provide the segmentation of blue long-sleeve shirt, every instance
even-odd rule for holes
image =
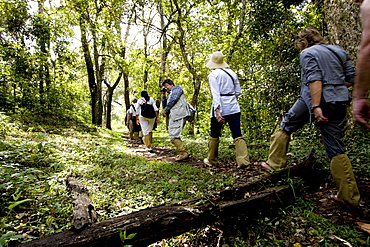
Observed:
[[[171,93],[169,98],[167,99],[166,104],[163,104],[164,107],[164,110],[167,112],[169,112],[171,109],[177,102],[180,98],[183,93],[184,93],[182,88],[180,86],[176,85],[171,89]],[[162,98],[162,104],[163,102],[163,100]]]
[[[303,50],[300,55],[300,61],[302,69],[301,74],[302,83],[301,86],[301,96],[309,109],[311,106],[311,99],[309,83],[316,81],[322,81],[323,98],[324,102],[349,102],[351,98],[346,85],[346,82],[353,83],[355,76],[355,69],[347,52],[338,46],[332,45],[317,44]]]

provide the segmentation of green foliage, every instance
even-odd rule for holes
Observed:
[[[362,233],[352,226],[340,226],[330,222],[321,216],[316,214],[314,205],[310,202],[298,198],[296,203],[281,210],[277,216],[273,218],[266,217],[256,219],[254,223],[249,222],[250,227],[244,229],[240,227],[234,230],[238,233],[232,237],[226,237],[224,243],[233,246],[285,246],[287,245],[292,246],[309,242],[314,244],[314,246],[338,246],[335,236],[344,239],[354,246],[362,246],[362,243],[366,242],[366,236]]]
[[[121,230],[120,233],[120,238],[123,244],[124,244],[126,240],[128,240],[133,239],[136,235],[138,233],[132,233],[127,236],[127,235],[126,231],[122,232]],[[133,245],[125,245],[122,247],[130,247]]]
[[[23,235],[16,235],[16,233],[11,231],[7,233],[2,235],[0,238],[0,247],[7,247],[9,241],[23,238]]]
[[[0,211],[2,230],[0,243],[4,245],[19,232],[38,237],[70,228],[69,217],[72,211],[64,183],[66,174],[72,174],[88,186],[100,220],[156,205],[221,190],[234,184],[239,179],[230,174],[212,174],[189,166],[149,161],[128,151],[119,134],[84,124],[91,118],[91,90],[95,87],[89,87],[85,62],[74,32],[80,21],[89,25],[88,36],[94,40],[89,44],[93,64],[98,64],[95,76],[100,76],[109,83],[113,83],[121,71],[126,73],[128,85],[119,84],[112,99],[118,103],[114,109],[115,128],[121,128],[125,110],[123,104],[125,91],[138,98],[142,90],[148,90],[153,99],[160,99],[159,80],[162,76],[170,78],[183,87],[189,102],[197,95],[195,105],[197,112],[193,136],[187,136],[193,129],[184,131],[184,140],[190,153],[199,160],[206,156],[209,127],[209,115],[212,98],[207,81],[208,70],[204,65],[205,59],[216,50],[222,51],[231,68],[238,74],[243,90],[239,101],[242,111],[242,127],[249,144],[253,146],[249,149],[252,162],[267,160],[268,139],[298,96],[300,86],[298,52],[293,45],[295,35],[304,27],[311,26],[326,32],[323,6],[314,1],[275,0],[271,1],[177,1],[181,9],[175,10],[173,1],[162,1],[166,31],[157,29],[152,17],[156,15],[157,7],[154,2],[138,2],[106,1],[100,5],[87,1],[65,1],[59,5],[42,5],[42,11],[35,13],[28,12],[27,1],[0,1],[0,110],[9,115],[0,114]],[[304,159],[314,148],[316,161],[326,170],[329,164],[318,131],[309,125],[291,136],[289,163]],[[351,122],[345,136],[349,153],[356,175],[368,177],[370,172],[368,133]],[[278,236],[282,225],[287,226],[285,219],[269,219],[259,219],[264,229],[256,227],[249,240],[239,236],[229,241],[236,246],[250,245],[254,240],[255,246],[268,245],[277,246],[285,244]],[[226,125],[220,145],[220,159],[234,161],[233,141]],[[156,146],[170,147],[163,118],[154,139]],[[297,215],[302,214],[330,228],[326,223],[312,217],[309,206],[297,205],[307,210],[289,216],[289,221],[306,227]],[[168,52],[165,75],[160,74],[162,54]],[[307,225],[311,238],[318,237],[321,229]],[[124,28],[138,32],[123,39]],[[167,37],[168,50],[158,46]],[[107,88],[103,85],[102,96],[104,101]],[[141,41],[145,34],[149,39],[144,45]]]
[[[87,185],[100,220],[132,212],[140,209],[165,203],[203,195],[207,193],[219,191],[231,186],[237,178],[226,174],[212,174],[203,169],[199,170],[191,166],[161,162],[149,162],[144,158],[130,152],[126,149],[120,133],[104,131],[98,128],[95,132],[79,132],[70,128],[66,129],[53,130],[56,134],[48,134],[49,128],[44,125],[26,126],[27,133],[8,121],[7,126],[14,126],[6,132],[1,145],[0,166],[0,192],[2,196],[0,203],[0,213],[2,217],[0,234],[6,234],[6,229],[14,229],[18,233],[24,233],[33,237],[38,237],[64,230],[70,227],[70,217],[72,209],[72,205],[65,187],[65,177],[69,174],[76,176],[81,183]],[[168,136],[163,133],[163,142],[171,145],[168,140]]]

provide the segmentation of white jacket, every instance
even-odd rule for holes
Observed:
[[[237,97],[241,94],[241,89],[239,81],[237,76],[235,72],[228,68],[224,68],[224,72],[222,69],[214,69],[209,75],[209,84],[211,89],[212,95],[212,106],[210,116],[215,118],[216,114],[215,111],[218,106],[220,106],[220,112],[222,116],[225,116],[241,112],[240,111],[240,107],[237,101]],[[233,79],[228,75],[225,71],[227,71],[233,78]]]

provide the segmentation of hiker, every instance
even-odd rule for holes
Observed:
[[[370,118],[370,103],[368,99],[368,95],[370,90],[370,0],[365,0],[363,1],[357,1],[361,3],[361,17],[363,32],[360,48],[357,61],[356,82],[354,87],[353,102],[353,108],[352,108],[354,119],[359,123],[369,129],[370,129],[370,125],[365,118]]]
[[[210,133],[208,145],[208,155],[204,162],[206,165],[211,166],[217,165],[218,161],[218,153],[219,139],[223,125],[227,122],[232,133],[232,136],[234,140],[236,151],[236,160],[238,168],[247,167],[249,166],[250,161],[245,139],[242,135],[240,125],[240,115],[241,117],[240,107],[236,98],[241,94],[241,89],[238,77],[235,72],[230,69],[227,63],[223,61],[224,57],[221,52],[214,52],[209,59],[206,60],[206,66],[212,70],[209,75],[209,83],[212,94],[212,104],[210,116],[211,118],[210,129]]]
[[[170,79],[166,79],[162,82],[162,86],[169,92],[168,100],[163,100],[163,105],[164,109],[162,113],[164,117],[168,116],[168,131],[169,137],[172,143],[176,148],[178,154],[175,159],[175,161],[182,161],[188,158],[189,156],[180,137],[184,126],[186,122],[186,117],[190,115],[187,106],[188,104],[185,97],[183,89],[178,85],[174,85],[174,82]]]
[[[158,109],[155,104],[154,99],[150,98],[147,91],[142,91],[141,94],[142,98],[139,99],[136,106],[136,120],[137,124],[140,124],[142,130],[143,136],[143,141],[148,150],[150,151],[152,147],[152,132],[155,121],[159,122],[158,113]]]
[[[345,149],[343,141],[344,131],[347,121],[346,112],[351,99],[347,87],[353,84],[355,76],[355,72],[354,67],[347,52],[338,46],[328,44],[316,29],[310,28],[305,28],[299,33],[295,42],[296,47],[301,51],[300,55],[301,73],[301,91],[300,96],[293,106],[287,113],[279,128],[271,137],[268,161],[261,163],[262,167],[269,170],[275,170],[286,166],[287,157],[286,155],[291,134],[301,128],[306,124],[316,120],[316,125],[320,129],[327,155],[331,160],[330,168],[332,176],[338,190],[336,197],[338,201],[349,207],[356,207],[359,203],[360,196],[354,176],[351,163],[348,157],[345,153]]]
[[[133,131],[133,135],[135,143],[136,144],[141,144],[142,142],[141,135],[140,137],[141,128],[140,124],[137,123],[136,118],[137,112],[136,114],[137,103],[137,99],[134,97],[130,106],[129,111],[128,109],[129,113],[127,119],[128,120],[132,121]]]
[[[136,140],[136,138],[134,134],[135,132],[135,127],[137,126],[136,121],[136,113],[135,104],[137,103],[137,99],[134,97],[132,101],[132,103],[127,111],[126,116],[126,124],[129,130],[129,139],[132,140],[140,141],[140,139]],[[137,135],[137,138],[139,138],[139,135]],[[140,129],[140,126],[139,127]],[[137,132],[138,134],[138,131]]]

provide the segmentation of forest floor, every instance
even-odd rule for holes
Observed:
[[[309,200],[314,203],[316,210],[316,214],[320,215],[332,223],[339,225],[352,225],[365,231],[370,234],[370,229],[368,229],[370,222],[370,178],[366,177],[358,177],[357,180],[358,185],[361,195],[361,202],[358,209],[349,209],[343,206],[333,198],[337,191],[335,185],[330,176],[328,176],[318,190],[311,194],[305,195],[305,199]],[[235,162],[228,160],[220,160],[218,166],[210,167],[205,165],[202,161],[191,156],[186,160],[178,163],[189,165],[201,169],[207,169],[214,173],[230,173],[240,178],[240,184],[246,183],[254,178],[259,177],[267,172],[257,163],[252,164],[248,169],[238,169]],[[154,147],[151,152],[146,152],[144,145],[130,144],[126,146],[138,154],[145,157],[150,160],[159,160],[171,163],[176,163],[175,158],[176,155],[174,149],[170,149],[158,147]]]

